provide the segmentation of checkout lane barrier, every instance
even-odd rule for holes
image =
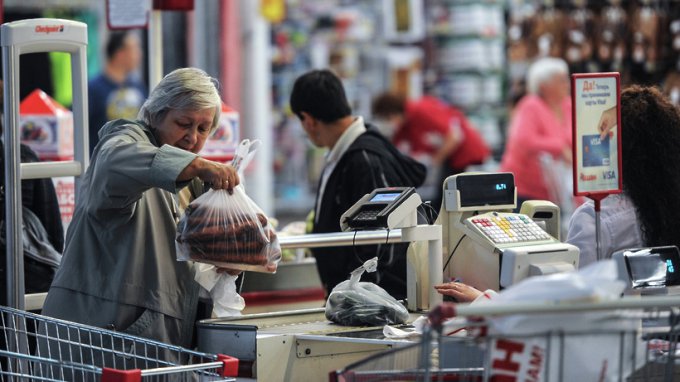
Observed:
[[[81,175],[88,167],[89,159],[87,120],[88,116],[87,85],[87,27],[85,23],[69,20],[49,18],[37,18],[6,23],[1,25],[2,66],[4,82],[4,116],[3,120],[5,149],[5,212],[7,248],[7,275],[6,290],[8,305],[24,309],[24,298],[23,255],[21,200],[21,179],[67,176],[76,176],[76,195]],[[70,54],[73,95],[74,101],[72,107],[74,117],[73,144],[75,161],[65,162],[48,162],[28,164],[20,164],[20,126],[19,99],[20,55],[41,52],[62,52]]]
[[[431,324],[425,330],[419,343],[377,354],[329,374],[330,382],[375,381],[487,381],[502,380],[563,381],[582,380],[583,374],[590,374],[590,380],[619,381],[672,381],[680,379],[680,352],[677,347],[680,330],[680,298],[665,296],[644,298],[628,297],[613,301],[549,305],[540,303],[506,304],[443,304],[432,310],[429,315]],[[598,312],[622,325],[603,330],[601,322],[577,330],[524,328],[516,333],[497,333],[492,330],[491,320],[501,317],[512,318],[518,315],[551,319],[566,312],[580,314]],[[589,348],[585,343],[606,343],[606,349]],[[451,320],[460,320],[451,326]]]

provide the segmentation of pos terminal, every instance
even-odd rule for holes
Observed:
[[[343,231],[369,229],[390,229],[414,226],[417,224],[415,217],[415,211],[422,202],[419,195],[415,191],[414,187],[389,187],[385,188],[379,188],[364,196],[342,215],[340,223]]]
[[[529,215],[511,213],[516,204],[516,192],[513,173],[464,173],[447,178],[444,184],[444,198],[437,223],[442,224],[444,273],[444,281],[457,279],[480,290],[490,289],[499,290],[530,276],[574,270],[578,269],[579,251],[577,247],[558,241],[556,231],[552,235],[544,230]],[[534,201],[534,210],[541,211],[552,210],[553,220],[559,220],[559,208],[550,202]],[[539,202],[543,208],[536,208]]]

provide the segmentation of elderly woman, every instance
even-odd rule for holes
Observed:
[[[190,346],[197,307],[199,286],[195,281],[191,263],[177,261],[174,241],[177,219],[176,193],[196,177],[210,183],[214,189],[231,189],[239,183],[236,171],[230,166],[207,160],[197,155],[210,134],[217,126],[220,117],[221,103],[215,80],[199,69],[186,68],[176,70],[164,77],[141,108],[137,121],[115,120],[103,126],[89,167],[83,176],[73,219],[67,234],[63,259],[47,297],[43,310],[45,315],[120,331],[182,346]]]
[[[571,112],[570,89],[567,63],[557,58],[543,58],[532,64],[527,75],[527,84],[528,94],[521,99],[513,112],[506,145],[501,164],[500,170],[514,173],[518,196],[517,205],[520,206],[523,201],[530,199],[550,200],[551,198],[540,163],[540,156],[546,153],[556,159],[571,163],[572,123]]]

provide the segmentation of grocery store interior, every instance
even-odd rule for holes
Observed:
[[[458,210],[430,206],[441,215],[434,226],[422,212],[406,211],[404,221],[389,221],[376,232],[357,230],[315,237],[311,232],[315,205],[329,149],[312,144],[298,115],[291,110],[290,99],[296,79],[310,70],[330,69],[342,82],[353,116],[360,116],[384,133],[391,127],[385,117],[374,114],[374,99],[386,91],[412,101],[430,96],[459,111],[489,149],[482,162],[466,164],[464,171],[491,175],[470,176],[471,196],[490,184],[511,186],[510,201],[497,210],[519,212],[520,202],[512,179],[504,178],[502,166],[517,105],[530,93],[526,77],[532,64],[547,57],[560,58],[571,74],[604,74],[604,78],[616,78],[616,91],[635,85],[656,87],[671,104],[680,106],[680,0],[256,0],[0,0],[2,24],[34,19],[74,21],[86,26],[86,67],[77,74],[72,53],[56,51],[35,51],[21,55],[17,71],[9,71],[7,57],[3,57],[5,108],[17,107],[20,132],[2,135],[16,138],[36,152],[39,161],[71,162],[84,152],[74,134],[94,126],[78,126],[83,97],[73,77],[80,75],[86,84],[107,68],[107,40],[121,30],[138,38],[142,58],[129,74],[146,97],[167,73],[182,67],[197,67],[218,80],[222,111],[219,133],[210,138],[200,155],[216,162],[230,163],[243,139],[261,141],[241,180],[248,196],[271,221],[282,244],[277,273],[244,271],[227,294],[239,290],[246,307],[228,300],[226,312],[234,317],[222,322],[216,314],[198,325],[198,349],[207,353],[230,353],[241,360],[237,380],[328,380],[330,370],[348,370],[366,357],[429,341],[407,335],[415,318],[434,310],[437,301],[457,301],[433,289],[434,284],[463,281],[479,289],[497,292],[531,275],[545,275],[578,268],[579,248],[566,243],[571,216],[590,196],[573,194],[575,177],[571,164],[545,159],[537,176],[546,184],[545,204],[527,205],[541,229],[529,234],[541,254],[556,253],[549,265],[530,265],[520,244],[512,246],[492,240],[463,240],[475,234],[486,237],[482,228],[468,228],[475,214],[496,213],[482,202],[478,209],[461,207],[463,185],[459,183]],[[364,335],[345,334],[338,326],[328,327],[328,299],[311,249],[326,246],[345,247],[348,255],[357,257],[355,246],[410,243],[425,261],[407,267],[409,285],[406,326],[387,334],[387,329],[358,330]],[[551,292],[571,303],[595,303],[604,300],[616,281],[601,275],[635,263],[623,255],[613,267],[609,263],[579,277],[518,288],[517,293],[549,300]],[[440,344],[439,371],[453,367],[458,380],[482,380],[468,368],[483,365],[484,378],[507,376],[509,372],[488,362],[504,350],[482,356],[485,346],[458,343]],[[603,350],[606,343],[619,350],[603,361],[612,375],[663,376],[672,380],[680,371],[653,369],[662,361],[636,358],[635,344],[608,343],[605,337],[595,347]],[[443,188],[433,152],[410,152],[397,144],[398,150],[424,164],[428,173],[413,194],[403,193],[403,206],[432,200]],[[557,376],[554,371],[541,369],[544,380],[582,380],[605,373],[599,361],[563,359],[586,345],[584,338],[568,338],[565,348],[551,355],[584,367]],[[65,239],[76,209],[78,176],[52,176]],[[658,297],[671,292],[649,292],[648,305],[660,311],[679,302]],[[23,318],[36,327],[53,323],[12,311],[2,311],[2,330],[8,331],[3,317]],[[12,372],[11,356],[5,365],[0,348],[0,376],[34,374],[32,366]],[[666,264],[680,264],[680,251],[666,248],[652,253]],[[442,360],[466,346],[465,352],[476,346],[474,359],[448,364]],[[366,370],[382,368],[395,372],[409,366],[392,355],[389,366],[367,363]],[[600,222],[598,199],[596,203],[597,257],[600,261],[600,240],[611,221]],[[472,305],[461,307],[460,317],[493,314]],[[10,283],[32,277],[28,275],[3,280],[14,306],[25,307],[12,294]],[[627,327],[637,336],[635,325],[619,317],[602,328]],[[509,330],[530,327],[538,322],[525,317],[526,321],[499,324]],[[46,293],[39,293],[25,304],[39,311]],[[517,380],[532,375],[528,354]],[[597,315],[581,305],[579,313],[544,313],[592,317]],[[666,332],[653,338],[669,341],[674,352],[677,339]],[[2,36],[3,55],[12,54],[10,37]],[[593,330],[594,326],[572,327],[565,320],[558,329]],[[526,273],[506,275],[502,268],[515,266]],[[670,290],[673,266],[664,275]],[[355,380],[339,372],[335,381]],[[404,354],[409,359],[420,359],[421,352]],[[498,345],[492,334],[485,348]],[[584,291],[582,281],[598,286]],[[470,276],[473,267],[486,276]],[[6,179],[21,179],[15,170]],[[78,379],[69,374],[53,380]],[[55,334],[72,328],[56,326]],[[619,140],[618,163],[621,172],[621,148]],[[44,143],[47,124],[50,143]],[[452,256],[458,250],[471,255]],[[515,255],[517,263],[504,263]],[[344,333],[329,340],[330,333]],[[572,288],[580,293],[559,292]],[[644,310],[633,303],[627,308]],[[19,100],[6,101],[17,93]]]
[[[312,209],[320,169],[323,163],[323,152],[306,143],[303,129],[288,108],[288,99],[295,77],[313,68],[332,68],[341,77],[354,113],[371,120],[371,99],[383,91],[394,90],[415,99],[424,94],[435,94],[463,111],[494,151],[487,168],[493,169],[502,156],[512,105],[524,94],[524,79],[529,63],[541,56],[556,56],[566,59],[571,73],[620,71],[623,84],[656,84],[678,103],[679,5],[672,1],[559,1],[446,1],[262,1],[260,5],[235,2],[193,2],[190,11],[163,11],[161,16],[163,49],[161,62],[164,73],[183,66],[199,66],[221,81],[223,101],[239,112],[241,137],[264,138],[272,150],[258,154],[257,162],[265,162],[257,173],[268,173],[254,198],[264,210],[292,222]],[[82,21],[88,25],[88,75],[93,76],[102,68],[108,27],[105,3],[86,1],[11,1],[4,1],[4,22],[37,17],[56,17]],[[21,81],[22,100],[35,88],[41,89],[68,108],[72,101],[62,73],[69,73],[61,61],[53,55],[37,55],[26,64]],[[408,28],[397,32],[394,12],[402,11],[406,7]],[[148,29],[140,29],[144,51],[148,53]],[[138,75],[148,82],[148,58]]]

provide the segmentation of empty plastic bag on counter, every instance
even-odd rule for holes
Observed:
[[[352,272],[350,279],[342,282],[333,289],[326,304],[325,313],[326,318],[335,323],[348,326],[380,326],[388,324],[401,324],[406,322],[409,316],[408,312],[405,307],[383,289],[372,283],[359,281],[364,272],[374,272],[377,268],[377,257],[367,261],[361,266]]]
[[[191,260],[213,264],[219,267],[264,272],[275,272],[281,257],[281,249],[274,229],[263,212],[246,194],[243,185],[233,188],[233,193],[229,194],[226,190],[210,190],[190,203],[178,225],[176,241],[178,260]],[[253,142],[245,140],[240,144],[234,160],[234,167],[238,170],[246,167],[254,152],[249,150]]]

